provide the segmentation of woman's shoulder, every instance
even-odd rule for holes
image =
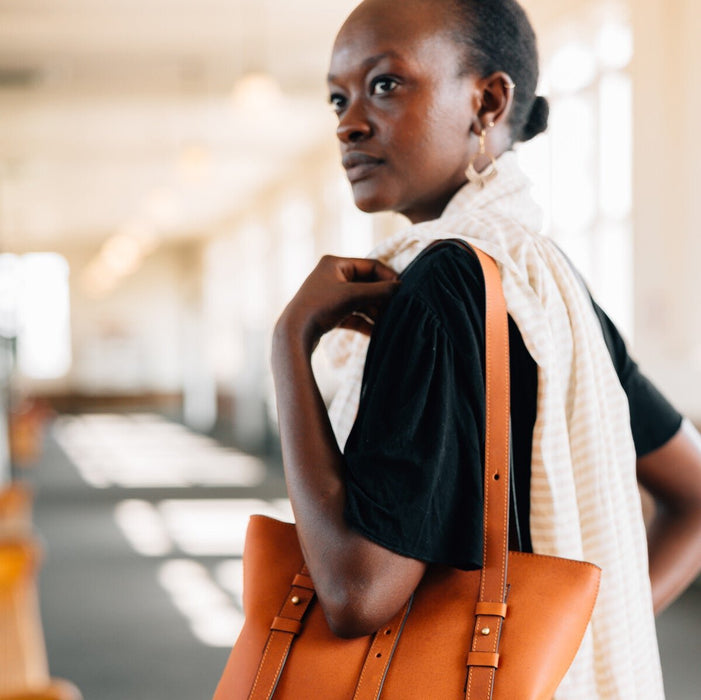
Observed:
[[[401,275],[402,283],[399,289],[389,302],[382,316],[383,331],[403,334],[410,328],[424,336],[427,343],[435,333],[446,336],[451,342],[462,344],[476,333],[480,336],[484,323],[484,283],[479,262],[472,252],[453,242],[431,247],[417,256]]]
[[[434,310],[443,309],[446,302],[453,301],[463,302],[472,300],[483,303],[484,295],[484,284],[480,264],[473,252],[456,243],[447,241],[426,249],[415,258],[401,275],[402,283],[398,296],[415,298],[420,300]]]

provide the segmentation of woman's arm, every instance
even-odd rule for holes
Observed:
[[[361,316],[350,316],[355,311],[369,316],[397,289],[396,275],[387,267],[370,259],[323,258],[285,310],[276,326],[273,339],[272,366],[276,392],[281,440],[288,492],[295,515],[300,542],[321,604],[331,628],[339,636],[351,637],[374,632],[398,612],[415,589],[425,570],[424,563],[394,553],[349,529],[343,518],[345,499],[344,474],[345,465],[311,368],[311,355],[321,335],[339,325],[356,327],[364,322]]]
[[[701,437],[689,421],[685,420],[677,434],[661,447],[637,460],[638,481],[654,496],[657,508],[655,515],[648,529],[649,565],[654,607],[656,614],[660,612],[679,596],[701,571]]]

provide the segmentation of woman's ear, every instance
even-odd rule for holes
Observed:
[[[479,120],[482,125],[486,125],[492,123],[496,125],[501,121],[507,122],[513,101],[515,85],[509,75],[503,71],[499,71],[478,80],[476,85],[481,97],[481,104],[477,114]]]

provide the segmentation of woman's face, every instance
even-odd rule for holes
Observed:
[[[461,74],[461,49],[447,34],[444,3],[430,3],[419,0],[366,0],[351,15],[337,37],[333,51],[328,79],[331,102],[339,117],[337,133],[341,145],[342,161],[351,184],[356,205],[366,212],[391,210],[404,214],[414,223],[437,218],[451,197],[466,182],[465,169],[475,146],[468,138],[478,104],[474,77]]]

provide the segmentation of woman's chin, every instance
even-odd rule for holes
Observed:
[[[358,209],[366,213],[376,213],[386,211],[394,210],[393,206],[387,197],[383,196],[376,192],[371,192],[363,191],[363,188],[358,186],[360,183],[352,186],[353,195],[355,204]]]

